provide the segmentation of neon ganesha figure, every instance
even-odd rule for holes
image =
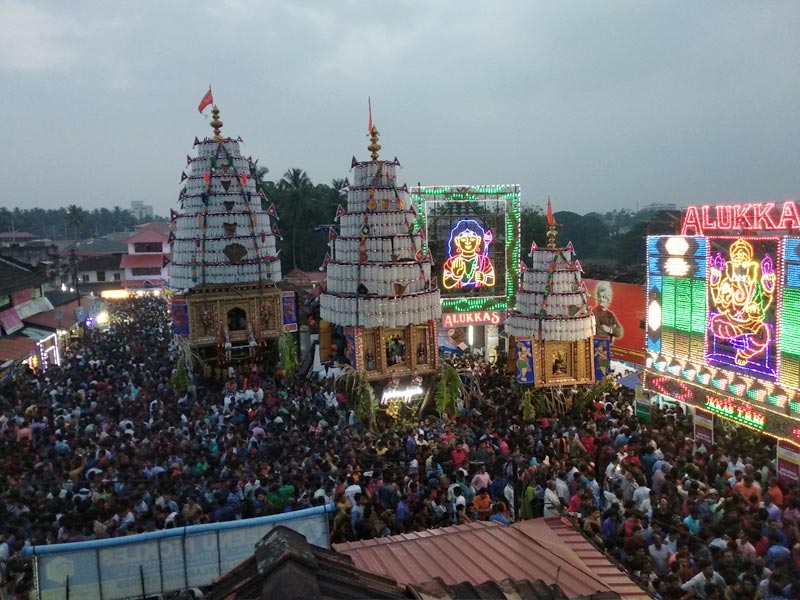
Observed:
[[[759,264],[753,257],[753,249],[750,243],[742,239],[737,239],[730,247],[730,260],[726,261],[719,252],[711,262],[709,277],[709,286],[712,300],[719,312],[710,319],[710,330],[716,337],[728,340],[736,350],[735,363],[743,366],[754,357],[764,352],[771,340],[771,332],[765,321],[766,313],[774,299],[775,277],[773,262],[768,254]]]
[[[491,287],[495,285],[495,272],[494,267],[488,255],[489,246],[493,238],[491,230],[484,230],[477,221],[469,219],[460,221],[451,231],[448,249],[451,256],[443,263],[443,284],[446,289]]]

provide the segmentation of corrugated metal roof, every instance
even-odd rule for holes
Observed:
[[[36,314],[23,320],[27,324],[47,328],[54,330],[61,329],[67,329],[73,326],[78,320],[75,311],[79,305],[77,300],[72,300],[71,302],[58,306],[52,310]],[[90,306],[93,301],[92,297],[81,297],[80,301],[80,305],[88,312]]]
[[[37,237],[29,232],[18,231],[16,232],[0,232],[0,239],[6,240],[11,239],[29,239]]]
[[[553,518],[541,519],[560,542],[570,547],[592,571],[599,576],[616,592],[624,599],[649,598],[647,594],[620,569],[609,561],[605,555],[599,551],[565,518]],[[526,529],[532,521],[523,521],[515,525],[527,533]],[[529,535],[537,533],[532,531]]]
[[[524,521],[511,526],[505,526],[492,522],[478,522],[460,526],[409,533],[397,536],[334,545],[334,549],[350,556],[358,568],[394,578],[401,584],[420,583],[440,576],[448,585],[464,581],[475,584],[506,579],[525,580],[541,580],[548,584],[557,583],[569,597],[585,596],[600,592],[616,592],[626,599],[648,598],[646,594],[623,573],[615,567],[568,523],[565,528],[559,518]]]
[[[136,234],[124,240],[124,242],[128,244],[135,243],[162,243],[167,240],[169,224],[165,224],[167,228],[161,227],[149,226],[145,226]]]
[[[311,545],[301,534],[277,526],[256,544],[255,554],[218,579],[206,596],[210,600],[271,600],[275,598],[303,598],[308,600],[401,599],[434,600],[568,600],[562,589],[539,580],[534,581],[506,579],[475,584],[466,581],[449,584],[439,577],[423,582],[404,586],[391,579],[356,567],[351,556]],[[604,592],[595,596],[582,596],[582,600],[619,600],[619,595],[612,592]]]
[[[0,338],[0,362],[11,360],[20,360],[26,358],[35,351],[37,342],[27,337],[6,337]]]

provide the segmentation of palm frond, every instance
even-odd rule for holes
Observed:
[[[335,378],[335,388],[345,395],[348,407],[354,410],[360,423],[373,431],[376,425],[375,412],[378,406],[378,400],[370,383],[363,372],[346,365],[342,372]]]
[[[285,332],[279,339],[279,356],[281,364],[288,377],[292,376],[299,365],[299,360],[296,339],[291,333]]]
[[[441,414],[454,415],[457,409],[457,401],[462,395],[462,383],[458,372],[453,366],[448,363],[443,363],[438,384],[434,396],[437,411]]]

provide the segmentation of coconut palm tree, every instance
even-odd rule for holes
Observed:
[[[65,221],[66,226],[74,232],[75,239],[77,242],[79,232],[85,221],[85,211],[77,205],[73,204],[68,206],[66,210]]]
[[[307,237],[312,228],[316,225],[315,220],[317,216],[319,201],[313,184],[305,171],[298,168],[289,168],[278,184],[279,198],[276,198],[276,203],[280,202],[279,209],[280,218],[286,225],[285,235],[290,238],[291,252],[291,268],[302,268],[301,262],[298,255],[298,243],[300,239]]]

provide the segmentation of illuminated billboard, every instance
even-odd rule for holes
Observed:
[[[775,437],[795,442],[800,440],[800,252],[800,238],[790,236],[800,223],[794,221],[798,211],[793,200],[782,204],[768,203],[688,208],[681,231],[698,235],[652,236],[647,239],[646,358],[645,387]]]
[[[589,279],[583,279],[595,321],[596,337],[607,337],[610,342],[611,358],[643,366],[645,362],[644,348],[645,344],[644,320],[645,316],[645,287],[639,285]]]
[[[417,221],[423,236],[423,253],[432,257],[432,276],[438,280],[444,312],[502,311],[513,305],[519,280],[519,213],[520,191],[518,185],[498,185],[494,186],[419,186],[411,188],[411,194],[417,210]]]
[[[774,380],[777,376],[776,344],[775,335],[775,270],[779,240],[768,238],[714,238],[710,240],[710,251],[708,271],[709,310],[708,325],[708,362],[738,372],[760,376]]]

